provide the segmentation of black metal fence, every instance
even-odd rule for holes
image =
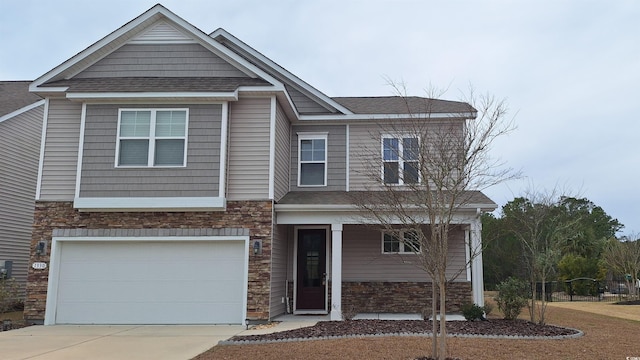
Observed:
[[[594,301],[615,302],[627,300],[629,296],[634,294],[634,289],[629,289],[629,285],[624,280],[620,281],[613,280],[607,281],[600,281],[589,278],[579,278],[566,281],[545,282],[545,300],[551,302],[580,301]],[[536,296],[539,301],[542,297],[542,283],[537,283],[536,290]]]

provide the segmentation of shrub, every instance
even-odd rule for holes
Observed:
[[[348,321],[353,320],[353,319],[358,313],[358,312],[355,306],[351,305],[352,306],[346,306],[342,308],[342,316],[343,320]]]
[[[19,286],[12,277],[11,279],[0,279],[0,313],[3,313],[12,310],[19,300],[18,294],[19,292]]]
[[[464,317],[467,321],[482,320],[484,320],[484,315],[485,311],[484,307],[479,306],[476,304],[464,304],[461,309]]]
[[[527,303],[527,283],[519,279],[511,277],[497,285],[498,291],[498,295],[495,299],[499,308],[503,313],[505,319],[512,320],[516,319],[522,310],[522,309]]]

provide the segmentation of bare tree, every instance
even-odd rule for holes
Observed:
[[[479,214],[473,209],[470,213],[468,205],[486,197],[479,192],[490,186],[515,178],[518,174],[490,155],[491,146],[497,138],[513,131],[513,122],[507,118],[506,102],[489,95],[476,96],[472,90],[463,102],[455,102],[456,114],[443,116],[443,107],[452,106],[452,102],[437,100],[434,91],[429,91],[427,98],[407,97],[403,86],[392,84],[407,110],[408,118],[382,122],[369,132],[375,146],[360,151],[365,165],[361,174],[367,177],[369,186],[363,192],[351,191],[353,201],[370,222],[380,226],[406,248],[412,248],[419,260],[419,267],[426,272],[432,285],[432,299],[433,333],[432,340],[433,358],[445,358],[447,353],[446,336],[446,284],[466,269],[447,270],[447,256],[449,252],[449,237],[451,230],[459,224],[462,216],[476,218]],[[472,257],[476,256],[482,249],[469,249]],[[439,328],[436,320],[438,312],[440,319]]]
[[[623,238],[622,241],[614,238],[609,241],[603,254],[603,258],[611,270],[618,274],[623,275],[629,274],[631,278],[626,278],[630,296],[638,299],[640,295],[638,287],[640,283],[638,279],[640,275],[640,234],[635,234]]]

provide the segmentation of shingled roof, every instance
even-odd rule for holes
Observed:
[[[278,201],[278,204],[297,205],[353,205],[355,200],[366,196],[374,201],[380,201],[380,197],[387,196],[384,191],[353,191],[349,192],[343,191],[294,191],[286,194],[283,198]],[[480,191],[466,191],[457,195],[458,200],[465,205],[481,206],[490,208],[498,206],[493,201]],[[406,191],[403,196],[409,199],[416,196],[416,192]]]
[[[68,92],[229,92],[234,91],[241,86],[270,86],[271,84],[261,79],[254,78],[232,77],[110,77],[106,78],[83,78],[63,80],[47,83],[40,87],[69,87]]]
[[[0,81],[0,116],[6,115],[43,99],[35,94],[29,92],[28,88],[31,81]]]
[[[387,97],[333,97],[332,99],[353,112],[359,114],[420,114],[443,113],[466,113],[477,111],[467,103],[463,102],[452,101],[418,97],[389,96]]]

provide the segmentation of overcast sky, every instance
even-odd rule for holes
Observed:
[[[488,189],[486,193],[501,206],[532,186],[539,192],[559,187],[591,200],[625,225],[624,234],[640,232],[640,158],[637,148],[640,118],[640,1],[539,0],[467,1],[384,1],[376,0],[298,1],[264,1],[166,0],[161,4],[208,34],[220,26],[329,96],[382,96],[394,94],[385,79],[404,81],[411,95],[424,95],[427,87],[449,88],[444,98],[458,101],[471,85],[478,91],[506,99],[518,130],[495,143],[494,154],[516,169],[521,169],[526,178]],[[32,80],[40,76],[155,5],[156,0],[66,1],[0,0],[0,80]]]

